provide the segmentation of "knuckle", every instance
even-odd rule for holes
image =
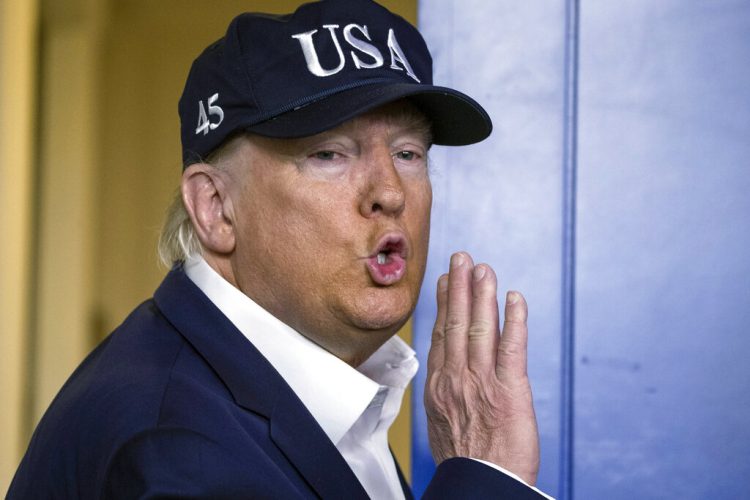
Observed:
[[[486,385],[486,379],[488,372],[490,371],[483,367],[481,368],[472,365],[468,367],[467,379],[466,384],[468,388],[473,389],[480,389]]]
[[[432,338],[434,342],[436,341],[438,342],[443,341],[445,336],[445,332],[443,328],[436,326],[435,326],[432,331]]]
[[[425,403],[427,408],[432,411],[443,412],[448,405],[447,403],[450,399],[451,393],[449,384],[446,383],[446,378],[438,374],[431,378],[428,382],[428,390],[425,391]]]
[[[483,338],[489,335],[492,330],[491,324],[488,320],[480,319],[475,319],[469,326],[468,332],[469,338],[475,337]]]
[[[499,346],[500,351],[504,353],[516,355],[523,354],[526,350],[526,346],[525,342],[510,338],[506,335],[502,340]]]
[[[479,299],[490,300],[496,302],[496,294],[497,292],[495,284],[486,280],[482,280],[477,286],[473,287],[472,292],[473,296]]]
[[[521,350],[518,346],[509,345],[505,345],[498,348],[498,355],[504,358],[517,358],[523,354]]]
[[[457,331],[463,332],[467,328],[467,324],[465,319],[461,316],[457,315],[451,315],[446,318],[445,331],[446,335],[450,333],[454,333]]]
[[[429,382],[430,392],[435,395],[442,396],[447,396],[455,393],[459,386],[456,382],[456,377],[450,375],[446,373],[446,370],[437,370]]]
[[[505,319],[505,323],[511,325],[525,325],[526,323],[526,318],[522,316],[508,315]]]
[[[449,291],[454,294],[456,293],[466,295],[471,291],[471,286],[469,283],[460,281],[459,280],[455,280],[449,283]]]

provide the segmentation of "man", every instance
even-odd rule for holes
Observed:
[[[417,368],[413,351],[394,335],[413,312],[423,277],[428,243],[431,191],[426,155],[431,144],[462,145],[482,140],[491,132],[490,118],[476,102],[455,90],[431,86],[431,60],[423,39],[412,26],[369,0],[329,0],[304,6],[288,17],[244,13],[233,21],[225,36],[195,60],[180,102],[184,167],[180,197],[170,211],[160,245],[161,254],[173,267],[152,299],[139,306],[77,369],[41,420],[9,491],[8,498],[403,498],[411,495],[387,446],[387,430],[398,411],[403,390]],[[539,498],[532,488],[538,469],[538,439],[526,369],[526,305],[519,293],[510,292],[505,307],[505,324],[499,337],[496,276],[487,265],[474,265],[467,253],[457,253],[438,285],[438,311],[428,363],[427,410],[431,444],[438,468],[425,496],[438,498],[465,497]]]

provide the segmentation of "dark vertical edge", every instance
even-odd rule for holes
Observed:
[[[579,22],[579,0],[567,0],[565,8],[565,45],[563,151],[562,178],[563,182],[562,231],[562,318],[561,360],[560,457],[559,500],[572,500],[574,487],[574,414],[575,312],[576,231],[577,146]]]
[[[24,350],[24,374],[25,384],[21,409],[22,418],[20,444],[23,452],[32,434],[35,421],[37,386],[38,388],[38,365],[37,360],[38,338],[39,267],[41,238],[42,178],[41,165],[42,137],[44,64],[45,37],[43,22],[42,4],[39,4],[36,24],[36,66],[34,114],[34,147],[31,160],[33,164],[31,186],[32,194],[29,268],[28,279],[29,284],[26,317],[27,332]]]

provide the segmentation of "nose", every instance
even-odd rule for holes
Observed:
[[[361,200],[360,211],[364,217],[371,217],[379,215],[396,216],[402,213],[405,207],[405,192],[401,177],[394,165],[390,151],[386,149],[378,151],[372,155],[366,167],[366,186]]]

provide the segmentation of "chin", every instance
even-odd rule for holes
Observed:
[[[382,288],[377,289],[356,301],[349,310],[349,320],[352,325],[361,330],[378,331],[391,335],[396,333],[408,320],[416,304],[416,298],[402,290],[398,293],[391,289]]]
[[[394,317],[377,316],[363,317],[353,317],[350,324],[361,330],[375,332],[381,332],[390,336],[394,334],[407,322],[409,315]]]

